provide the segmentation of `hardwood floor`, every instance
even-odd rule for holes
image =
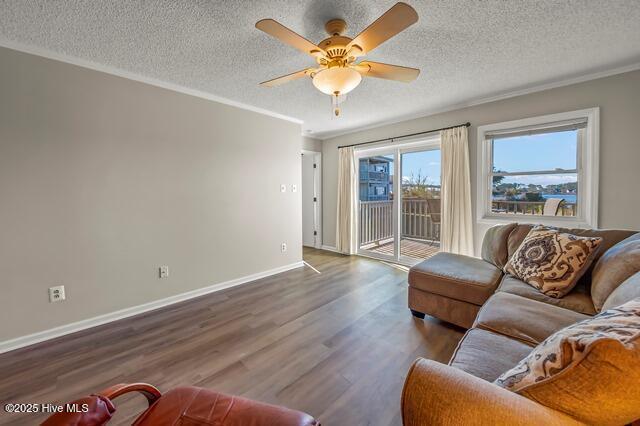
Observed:
[[[321,250],[305,249],[304,259],[320,272],[304,267],[155,311],[0,355],[0,402],[48,402],[63,403],[120,382],[149,382],[164,391],[180,385],[197,385],[302,410],[319,418],[324,426],[341,425],[400,425],[400,395],[406,372],[415,358],[424,357],[446,362],[463,334],[462,330],[428,317],[424,322],[412,317],[407,307],[406,272],[384,263],[360,257],[347,257]],[[143,397],[119,397],[113,424],[129,424],[144,407]],[[1,424],[35,424],[46,416],[11,415],[1,412]]]

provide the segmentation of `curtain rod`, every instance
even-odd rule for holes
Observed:
[[[388,138],[386,138],[370,141],[358,143],[348,145],[338,146],[338,148],[343,148],[375,143],[384,141],[388,141],[393,142],[397,139],[408,137],[421,135],[430,133],[434,133],[439,131],[446,130],[463,126],[468,127],[472,126],[470,122],[467,122],[462,124],[440,128],[426,131],[399,136]]]

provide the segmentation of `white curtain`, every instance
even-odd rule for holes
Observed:
[[[441,131],[441,223],[441,251],[473,256],[473,245],[472,215],[470,181],[470,173],[468,139],[467,126],[463,126]]]
[[[339,148],[338,179],[337,220],[336,233],[336,248],[339,252],[347,254],[352,254],[356,253],[356,231],[355,227],[357,210],[356,189],[357,191],[357,170],[353,147]]]

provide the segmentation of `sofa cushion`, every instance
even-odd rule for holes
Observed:
[[[625,303],[636,298],[640,298],[640,271],[629,278],[612,292],[603,305],[602,310],[607,310]]]
[[[487,301],[480,311],[473,326],[478,327],[514,338],[530,344],[537,345],[558,330],[590,317],[586,315],[567,309],[508,293],[504,292],[498,292]]]
[[[471,328],[464,336],[460,342],[449,364],[470,374],[488,381],[493,381],[506,371],[512,368],[532,351],[532,346],[518,340],[478,328]]]
[[[635,299],[625,304],[563,329],[555,333],[538,346],[516,366],[499,377],[495,384],[518,393],[551,408],[564,412],[588,424],[627,424],[640,417],[640,394],[637,390],[640,379],[640,299]]]
[[[637,231],[626,230],[604,229],[597,230],[593,229],[571,228],[555,228],[562,232],[572,234],[577,236],[596,237],[604,238],[595,257],[594,262],[603,254],[613,246],[619,242],[637,233]],[[509,235],[507,243],[508,253],[509,258],[518,249],[522,242],[534,225],[530,224],[518,224]]]
[[[555,298],[547,296],[515,277],[510,275],[505,275],[497,291],[514,294],[531,299],[568,309],[587,315],[595,315],[596,311],[594,307],[590,296],[587,289],[583,286],[579,286],[562,298]]]
[[[494,292],[502,275],[502,271],[490,263],[480,259],[456,254],[442,252],[414,266],[410,270],[408,278],[409,285],[418,289],[478,305],[482,305]]]
[[[509,258],[508,247],[507,243],[510,233],[516,228],[517,224],[515,222],[510,224],[493,226],[487,230],[484,236],[481,251],[481,258],[501,269],[505,266]]]
[[[602,241],[602,237],[580,237],[543,226],[536,226],[530,232],[505,266],[505,271],[516,276],[534,287],[546,295],[557,298],[562,297],[572,289],[590,265],[598,248]]]
[[[509,259],[515,253],[522,243],[530,231],[534,226],[530,224],[517,224],[516,226],[509,235],[507,244],[508,254]]]
[[[579,281],[578,285],[583,284],[588,286],[591,280],[591,272],[601,255],[614,245],[628,237],[637,233],[636,231],[607,229],[601,230],[574,228],[556,228],[561,232],[572,234],[577,236],[596,237],[601,237],[603,240],[594,256],[591,266],[585,273]],[[509,259],[520,246],[522,242],[534,225],[528,224],[518,224],[509,235],[507,245]]]
[[[604,253],[595,265],[592,273],[591,294],[595,308],[601,310],[606,298],[621,284],[628,278],[640,270],[640,234],[636,234],[619,242]]]

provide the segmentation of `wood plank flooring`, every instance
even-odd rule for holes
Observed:
[[[360,257],[347,257],[321,250],[305,249],[304,257],[320,274],[307,267],[297,269],[158,310],[1,355],[0,360],[0,402],[46,402],[63,403],[120,382],[149,382],[164,391],[180,385],[197,385],[302,410],[319,418],[324,426],[341,425],[400,425],[400,395],[406,372],[414,359],[420,356],[446,362],[463,334],[462,330],[428,317],[425,321],[414,319],[407,308],[406,272],[384,263]],[[129,424],[145,406],[143,398],[125,396],[116,400],[117,412],[111,424]],[[0,424],[36,424],[47,416],[8,414],[0,411]]]

